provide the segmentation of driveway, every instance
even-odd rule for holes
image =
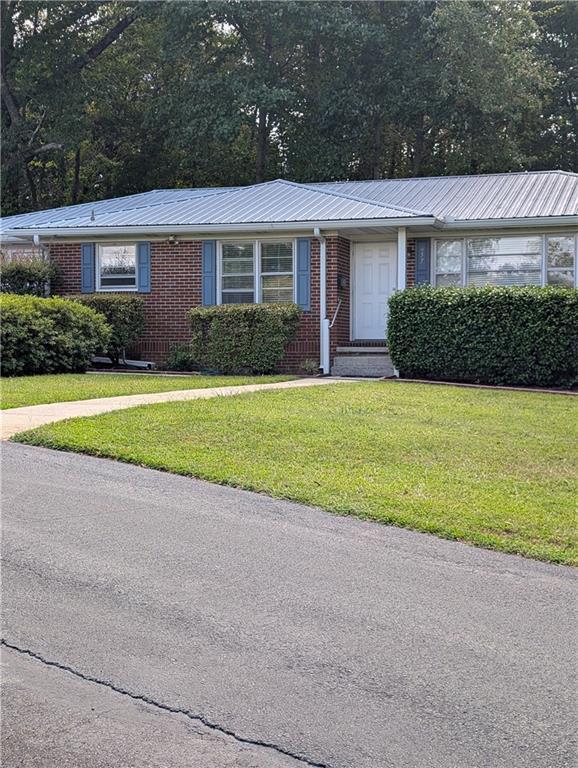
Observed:
[[[268,767],[313,765],[337,768],[554,768],[573,765],[576,577],[573,570],[473,548],[377,524],[332,516],[324,512],[246,492],[108,461],[6,443],[3,448],[3,608],[5,648],[3,738],[7,766],[145,766],[222,768],[227,765]]]

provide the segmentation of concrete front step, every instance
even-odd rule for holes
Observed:
[[[347,377],[385,377],[394,375],[394,369],[389,355],[381,353],[382,354],[339,354],[335,356],[331,370],[332,376]]]
[[[335,351],[339,354],[354,355],[362,354],[381,355],[387,354],[387,349],[384,345],[380,346],[349,346],[337,347]]]

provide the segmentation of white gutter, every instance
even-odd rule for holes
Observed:
[[[326,238],[321,235],[319,227],[314,227],[314,234],[320,243],[319,295],[320,327],[320,369],[323,375],[328,375],[330,372],[330,323],[327,317],[327,267],[326,244]]]
[[[571,227],[578,226],[578,216],[551,216],[547,217],[508,218],[500,219],[480,219],[458,220],[445,219],[439,223],[439,228],[446,230],[479,228],[483,229],[490,228],[499,228],[516,227],[521,228],[538,226],[542,227],[553,226],[562,226]]]
[[[179,225],[157,225],[69,227],[48,227],[16,228],[6,231],[6,235],[21,237],[35,235],[83,238],[96,236],[154,234],[161,235],[180,234],[199,235],[231,232],[302,231],[311,231],[311,229],[345,229],[369,227],[427,226],[439,226],[442,221],[433,217],[415,217],[359,220],[331,220],[319,222],[295,222],[289,221],[269,223],[254,222],[243,224]]]

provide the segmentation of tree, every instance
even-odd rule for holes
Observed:
[[[4,179],[3,188],[4,199],[11,206],[36,208],[39,204],[38,183],[43,184],[48,171],[56,171],[61,178],[64,172],[62,152],[66,143],[75,133],[73,116],[80,108],[87,95],[82,86],[84,71],[117,41],[137,17],[136,8],[122,4],[93,2],[53,3],[49,4],[18,0],[3,0],[1,22],[2,59],[1,76],[3,158]],[[20,183],[22,175],[27,181],[27,191],[22,195]]]
[[[553,0],[507,2],[433,0],[301,1],[200,0],[193,3],[151,2],[2,0],[2,185],[4,214],[140,192],[151,188],[244,185],[281,176],[301,181],[373,178],[561,167],[576,170],[578,6]]]

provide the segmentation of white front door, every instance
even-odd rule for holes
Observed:
[[[359,340],[385,339],[387,322],[386,316],[388,299],[397,286],[397,249],[395,243],[356,243],[353,250],[353,320],[352,325],[353,339]]]

